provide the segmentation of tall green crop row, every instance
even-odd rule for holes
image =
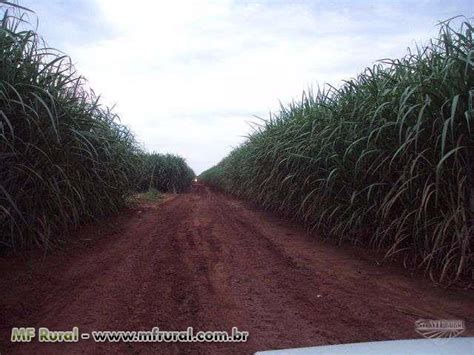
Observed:
[[[182,157],[170,154],[166,154],[153,153],[143,155],[143,164],[141,170],[141,175],[138,187],[138,191],[145,191],[152,188],[156,189],[162,192],[183,192],[190,186],[195,176],[193,171]]]
[[[240,146],[216,166],[201,174],[200,179],[240,196],[254,201],[269,209],[301,221],[328,237],[339,241],[348,240],[385,250],[387,258],[403,251],[406,264],[426,270],[440,281],[453,280],[471,272],[473,264],[474,202],[474,58],[472,24],[466,21],[457,31],[446,22],[441,26],[439,37],[426,46],[410,52],[403,59],[387,60],[366,70],[355,79],[347,81],[338,89],[331,87],[313,94],[303,95],[301,102],[292,103],[271,117]]]
[[[22,19],[10,16],[3,7],[4,16],[0,20],[0,249],[5,247],[18,249],[32,245],[50,246],[56,240],[60,233],[85,220],[116,211],[125,204],[127,197],[135,191],[142,178],[145,156],[129,129],[119,123],[116,114],[100,104],[98,99],[84,84],[84,80],[76,74],[69,58],[56,51],[46,47],[34,30],[22,30]],[[174,169],[167,177],[166,184],[173,187]],[[167,174],[168,165],[159,165],[160,174]],[[181,190],[188,181],[177,181],[176,190]]]

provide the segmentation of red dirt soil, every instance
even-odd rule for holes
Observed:
[[[205,354],[250,353],[258,350],[420,337],[414,330],[414,322],[420,318],[465,320],[467,329],[463,335],[474,336],[474,296],[472,291],[453,288],[446,290],[419,276],[392,265],[378,266],[368,251],[348,246],[337,247],[321,240],[299,228],[234,198],[210,190],[202,185],[194,185],[191,192],[171,197],[160,203],[142,203],[98,224],[85,226],[72,236],[66,247],[45,255],[35,255],[27,262],[18,257],[8,256],[0,259],[0,353],[138,353]],[[68,330],[77,325],[82,333],[97,330],[149,330],[156,326],[163,330],[184,330],[190,326],[197,330],[229,330],[234,326],[251,333],[247,343],[94,343],[91,339],[69,344],[44,344],[34,340],[30,343],[10,343],[11,327],[47,327],[53,330]]]

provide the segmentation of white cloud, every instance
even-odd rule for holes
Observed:
[[[401,56],[414,40],[426,40],[436,32],[435,21],[462,13],[463,3],[449,8],[414,1],[412,6],[365,2],[339,2],[336,6],[317,1],[279,3],[215,1],[131,1],[98,0],[89,7],[87,22],[78,13],[57,10],[45,1],[28,4],[42,15],[40,29],[48,40],[50,31],[55,33],[52,37],[73,59],[80,73],[87,77],[92,88],[102,94],[106,103],[117,103],[116,110],[148,150],[177,153],[184,156],[197,173],[215,164],[240,142],[250,129],[245,121],[253,120],[252,114],[266,117],[269,110],[278,110],[279,101],[288,102],[310,86],[327,82],[337,85],[340,80],[352,77],[379,58]],[[73,32],[61,32],[61,23]],[[57,3],[59,7],[68,9],[69,3]],[[76,34],[78,38],[71,37],[70,33]],[[91,22],[90,34],[87,27]]]

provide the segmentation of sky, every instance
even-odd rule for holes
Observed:
[[[424,43],[437,34],[439,21],[458,15],[472,17],[474,8],[470,1],[321,1],[317,0],[273,1],[196,1],[44,0],[19,0],[19,4],[36,11],[29,18],[49,45],[69,55],[79,73],[85,77],[89,86],[102,97],[103,104],[114,105],[122,123],[130,128],[147,151],[178,154],[184,157],[197,174],[216,164],[241,142],[251,130],[250,122],[258,121],[255,117],[268,118],[270,112],[278,112],[279,107],[301,97],[302,91],[329,83],[338,87],[343,80],[352,78],[379,59],[402,57],[408,48]]]

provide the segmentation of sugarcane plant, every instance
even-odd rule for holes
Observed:
[[[81,223],[119,210],[138,189],[144,175],[144,161],[154,156],[144,152],[129,129],[119,122],[119,117],[109,108],[101,104],[99,98],[88,88],[84,79],[76,73],[69,57],[47,46],[36,32],[30,28],[21,14],[11,12],[11,5],[2,7],[3,16],[0,20],[0,249],[11,248],[18,250],[32,246],[50,247],[63,239],[67,231]],[[153,165],[165,180],[158,186],[179,191],[184,190],[186,183],[190,182],[189,176],[177,182],[173,181],[176,176],[194,175],[184,161],[175,156],[169,156]]]
[[[216,166],[201,174],[200,180],[258,203],[266,208],[300,221],[324,236],[339,241],[350,241],[385,251],[385,258],[400,257],[407,267],[417,267],[429,273],[433,279],[443,282],[456,280],[463,275],[470,275],[473,266],[474,194],[474,71],[473,28],[470,19],[457,19],[440,23],[439,36],[424,46],[410,50],[404,58],[386,59],[367,69],[354,79],[346,81],[338,88],[328,85],[315,92],[304,93],[301,100],[282,107],[280,111],[257,125],[244,143],[235,149]]]

